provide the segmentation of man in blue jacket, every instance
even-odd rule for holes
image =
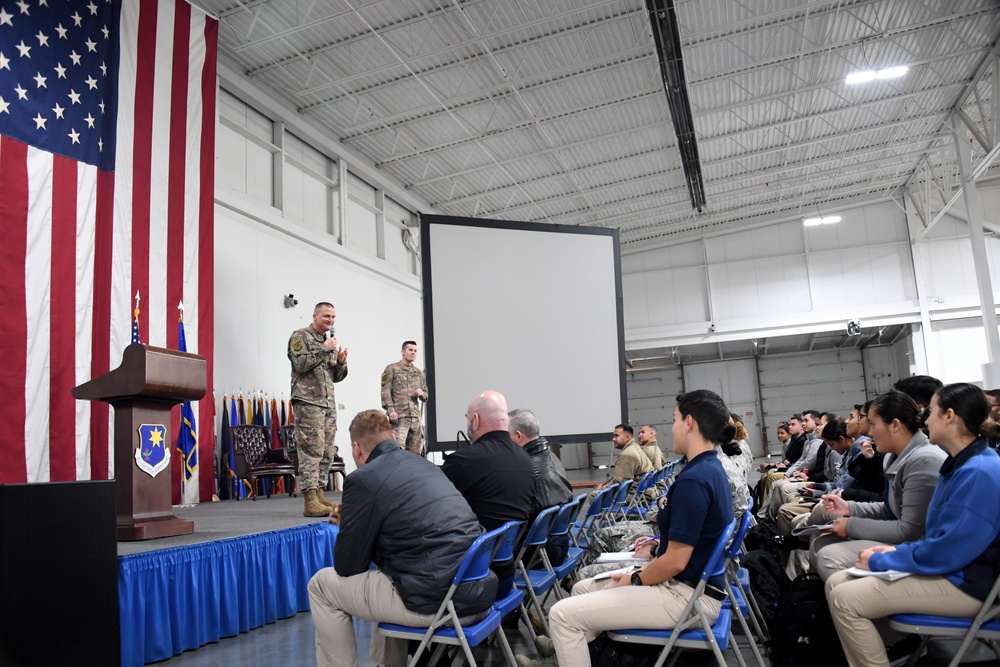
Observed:
[[[346,478],[342,503],[337,503],[329,521],[341,528],[334,547],[334,567],[321,569],[311,580],[308,587],[315,632],[317,665],[321,667],[357,667],[358,662],[351,616],[414,626],[427,625],[439,607],[469,546],[484,530],[466,500],[435,465],[409,451],[399,449],[384,411],[370,410],[358,414],[351,423],[352,454],[358,469]],[[461,585],[452,598],[458,613],[469,620],[486,612],[496,598],[497,579],[492,573],[486,579]],[[406,665],[406,641],[390,640],[374,631],[369,655],[374,662],[391,667]]]

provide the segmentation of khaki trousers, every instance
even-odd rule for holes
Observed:
[[[434,616],[419,614],[406,609],[390,578],[376,569],[349,577],[340,577],[333,567],[322,569],[313,576],[308,585],[312,617],[315,629],[316,667],[359,667],[352,615],[374,622],[387,622],[415,626],[428,625]],[[407,640],[388,639],[373,628],[370,650],[370,660],[388,667],[401,667],[406,664]]]
[[[796,490],[807,483],[787,478],[774,481],[770,488],[770,492],[764,504],[763,510],[763,516],[768,520],[773,521],[777,520],[780,507],[784,504],[790,502],[800,496]]]
[[[792,521],[795,517],[808,514],[813,510],[813,503],[788,502],[780,506],[778,513],[777,524],[782,535],[790,535],[792,528]]]
[[[911,576],[891,582],[873,577],[856,578],[839,571],[826,582],[826,592],[834,624],[840,637],[850,667],[888,667],[889,663],[881,635],[873,620],[885,618],[896,613],[916,613],[960,617],[973,617],[982,605],[981,601],[961,591],[943,577]]]
[[[552,607],[549,616],[550,629],[559,665],[570,667],[588,667],[591,663],[587,644],[604,631],[625,628],[648,629],[674,628],[694,591],[691,587],[673,580],[653,586],[626,586],[608,589],[613,579],[596,580],[587,578],[573,586],[572,597],[561,600]],[[722,602],[703,595],[699,602],[710,621],[718,617]]]
[[[874,546],[885,546],[885,543],[871,540],[845,540],[834,535],[824,535],[814,539],[810,546],[810,562],[814,570],[825,583],[837,572],[855,566],[860,552]]]

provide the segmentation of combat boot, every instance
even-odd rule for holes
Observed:
[[[332,509],[320,501],[322,497],[316,488],[307,490],[304,494],[304,509],[303,516],[308,517],[327,517]]]
[[[327,507],[329,512],[335,509],[335,504],[329,501],[325,498],[323,488],[316,488],[317,498],[320,503]]]

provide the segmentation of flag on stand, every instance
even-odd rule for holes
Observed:
[[[139,331],[138,320],[140,312],[139,304],[140,296],[138,292],[135,295],[136,305],[133,312],[131,338],[131,344],[141,344],[140,332]]]
[[[0,251],[0,337],[6,351],[0,373],[0,461],[0,484],[114,478],[113,419],[107,403],[73,400],[71,388],[117,367],[130,340],[141,330],[150,345],[176,348],[170,310],[186,294],[191,305],[187,325],[193,348],[208,360],[208,376],[212,378],[214,174],[218,21],[183,0],[110,0],[104,1],[0,0],[0,228],[5,236]],[[202,425],[202,460],[212,455],[211,405],[205,400],[197,407]],[[131,294],[145,294],[146,305],[131,323]],[[204,479],[202,497],[211,496],[212,479]]]
[[[230,499],[234,497],[233,491],[235,475],[234,468],[235,464],[232,441],[231,430],[232,425],[227,397],[224,395],[220,439],[220,449],[222,461],[219,474],[219,488],[218,495],[221,500]]]
[[[181,481],[181,503],[186,504],[198,503],[199,499],[199,489],[196,474],[198,470],[197,433],[195,417],[190,402],[184,402],[181,407],[180,414],[180,422],[177,440],[177,450],[180,455],[182,464]],[[182,352],[187,352],[183,318],[183,307],[179,320],[178,350]]]

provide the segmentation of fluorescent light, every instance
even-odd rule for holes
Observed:
[[[876,72],[872,70],[867,70],[865,71],[855,72],[848,74],[845,80],[846,84],[851,85],[873,81],[876,77]]]
[[[908,67],[902,66],[888,68],[876,71],[876,79],[888,79],[902,77],[908,72]]]
[[[878,70],[866,70],[849,73],[845,79],[845,83],[850,85],[870,82],[877,79],[879,80],[903,77],[908,71],[908,67],[904,66],[897,66]]]
[[[803,225],[807,227],[813,227],[828,224],[832,224],[840,222],[841,218],[840,216],[834,215],[835,216],[815,217],[803,219]]]

